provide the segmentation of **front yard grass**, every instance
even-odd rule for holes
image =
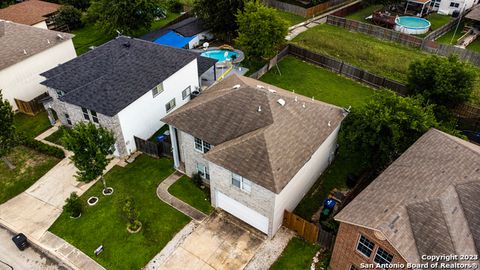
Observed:
[[[166,245],[178,231],[182,229],[191,219],[160,200],[156,194],[157,185],[173,172],[172,161],[166,158],[156,159],[141,154],[135,161],[124,168],[116,166],[109,172],[105,176],[108,186],[114,187],[114,193],[109,196],[103,196],[101,192],[103,187],[101,183],[97,183],[81,197],[83,204],[91,196],[99,196],[99,202],[94,206],[87,206],[79,219],[71,219],[65,212],[61,215],[49,230],[53,233],[61,237],[78,248],[108,269],[140,269]],[[130,195],[133,199],[139,212],[139,219],[142,223],[142,228],[140,232],[135,234],[128,233],[126,229],[127,222],[123,217],[122,209],[125,201]],[[93,254],[94,250],[100,245],[104,245],[104,250],[98,257]]]
[[[204,213],[208,215],[212,212],[214,208],[211,205],[210,199],[209,188],[200,189],[199,187],[195,185],[191,179],[186,176],[183,176],[173,184],[168,190],[169,193],[174,196]]]
[[[316,99],[339,106],[346,107],[350,105],[355,106],[359,106],[372,96],[375,90],[354,81],[341,76],[332,72],[309,63],[304,62],[292,56],[288,56],[281,60],[278,64],[281,74],[279,74],[276,68],[272,68],[268,73],[261,77],[261,80],[270,84],[283,88],[308,97],[314,96]]]
[[[17,132],[23,132],[26,136],[31,137],[35,137],[39,135],[46,130],[51,127],[51,125],[47,115],[47,111],[43,111],[34,116],[26,115],[28,114],[19,113],[15,114],[14,119],[14,123]]]
[[[10,170],[4,162],[0,160],[0,205],[29,188],[33,184],[59,162],[60,160],[54,157],[42,154],[29,148],[22,146],[16,146],[11,153],[7,155],[7,159],[17,167],[13,170]]]
[[[311,264],[313,258],[320,248],[320,246],[310,244],[301,239],[297,237],[293,237],[289,242],[279,258],[277,260],[271,267],[270,270],[298,269],[310,269]]]
[[[62,138],[64,134],[65,130],[65,127],[61,126],[58,130],[53,133],[45,138],[45,140],[53,143],[57,145],[63,146]]]

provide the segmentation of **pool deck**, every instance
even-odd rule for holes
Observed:
[[[202,80],[202,86],[209,86],[213,84],[215,82],[213,69],[210,69],[201,77],[207,80]],[[224,78],[225,78],[233,74],[242,75],[246,74],[247,73],[249,69],[242,67],[234,66],[234,68],[227,73]],[[220,67],[215,69],[216,77],[217,79],[221,77],[221,76],[229,69],[225,67],[223,68]]]

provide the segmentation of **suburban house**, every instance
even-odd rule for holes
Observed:
[[[72,39],[73,35],[34,27],[0,20],[0,89],[2,89],[4,99],[8,100],[12,106],[14,110],[23,111],[23,104],[30,102],[39,96],[47,92],[47,88],[39,83],[45,79],[40,74],[44,72],[76,57],[76,53],[73,44]]]
[[[116,156],[125,157],[136,151],[134,136],[146,140],[165,124],[160,121],[161,118],[189,101],[191,92],[198,90],[200,85],[199,80],[200,75],[212,68],[216,60],[202,57],[191,51],[160,45],[147,41],[122,36],[114,39],[76,58],[42,74],[47,79],[41,83],[48,87],[48,91],[51,98],[45,101],[44,105],[52,121],[55,112],[62,125],[69,127],[80,121],[89,121],[110,129],[114,132],[116,139]]]
[[[191,176],[197,172],[210,187],[212,206],[221,208],[271,237],[275,234],[281,225],[285,210],[292,211],[333,159],[336,148],[337,135],[342,121],[346,115],[345,111],[341,108],[292,93],[253,79],[234,74],[204,91],[197,97],[162,120],[169,125],[172,143],[175,168]]]
[[[159,44],[171,46],[175,47],[180,48],[192,49],[200,45],[203,40],[209,40],[213,38],[213,34],[205,26],[202,20],[198,18],[194,17],[190,17],[168,27],[159,29],[148,34],[142,37],[142,39],[148,40]]]
[[[399,269],[408,263],[416,264],[435,263],[427,256],[450,255],[479,255],[480,251],[480,146],[468,142],[435,129],[431,129],[418,140],[339,213],[334,217],[340,224],[330,264],[332,270],[360,269],[372,264],[397,264],[390,267],[379,267],[385,269]],[[449,263],[478,263],[478,258],[468,257],[452,259]],[[420,269],[439,269],[430,265]],[[464,269],[456,267],[445,267],[451,269]],[[440,258],[440,262],[449,261]]]
[[[0,19],[2,20],[11,21],[16,23],[28,25],[40,28],[56,30],[55,27],[54,16],[61,6],[61,5],[53,3],[37,0],[27,0],[7,7],[0,10]]]
[[[479,3],[479,0],[431,0],[431,3],[430,3],[432,11],[436,11],[440,14],[451,15],[455,12],[462,13],[467,10],[471,8],[475,5]]]

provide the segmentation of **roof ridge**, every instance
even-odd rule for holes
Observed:
[[[434,131],[443,135],[446,135],[447,138],[459,145],[463,148],[466,149],[475,154],[480,155],[480,146],[478,146],[468,141],[462,139],[458,137],[447,133],[442,131],[435,128],[431,128],[428,132],[430,132],[430,130]],[[472,147],[467,146],[467,144],[471,146],[474,146]],[[473,149],[476,148],[478,149]]]

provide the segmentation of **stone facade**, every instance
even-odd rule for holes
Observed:
[[[362,269],[361,264],[374,264],[373,261],[378,247],[380,247],[389,253],[393,256],[392,264],[406,264],[406,262],[395,249],[387,240],[383,240],[376,236],[375,231],[366,228],[341,222],[340,225],[339,230],[337,235],[333,252],[330,262],[330,268],[333,270],[349,270],[351,266],[355,266],[358,270]],[[373,251],[370,257],[368,258],[356,249],[360,235],[364,235],[369,240],[375,244]]]
[[[71,127],[77,123],[82,122],[88,122],[84,118],[83,113],[81,107],[75,105],[60,101],[56,92],[54,89],[49,88],[48,93],[52,98],[52,100],[44,104],[45,107],[49,113],[49,118],[51,113],[49,110],[54,110],[57,115],[58,119],[62,125],[67,127]],[[116,143],[115,146],[118,151],[114,154],[120,157],[124,157],[128,156],[125,144],[124,138],[119,120],[118,115],[111,117],[101,114],[97,112],[98,121],[100,126],[104,127],[112,131],[116,139]],[[68,124],[65,114],[68,114],[72,125]]]
[[[192,174],[197,172],[197,164],[202,164],[209,169],[209,162],[205,159],[203,157],[204,154],[200,152],[195,149],[194,138],[193,136],[184,132],[177,130],[178,141],[180,146],[180,159],[185,165],[185,172],[190,178]],[[208,184],[208,179],[203,179],[206,180]]]

